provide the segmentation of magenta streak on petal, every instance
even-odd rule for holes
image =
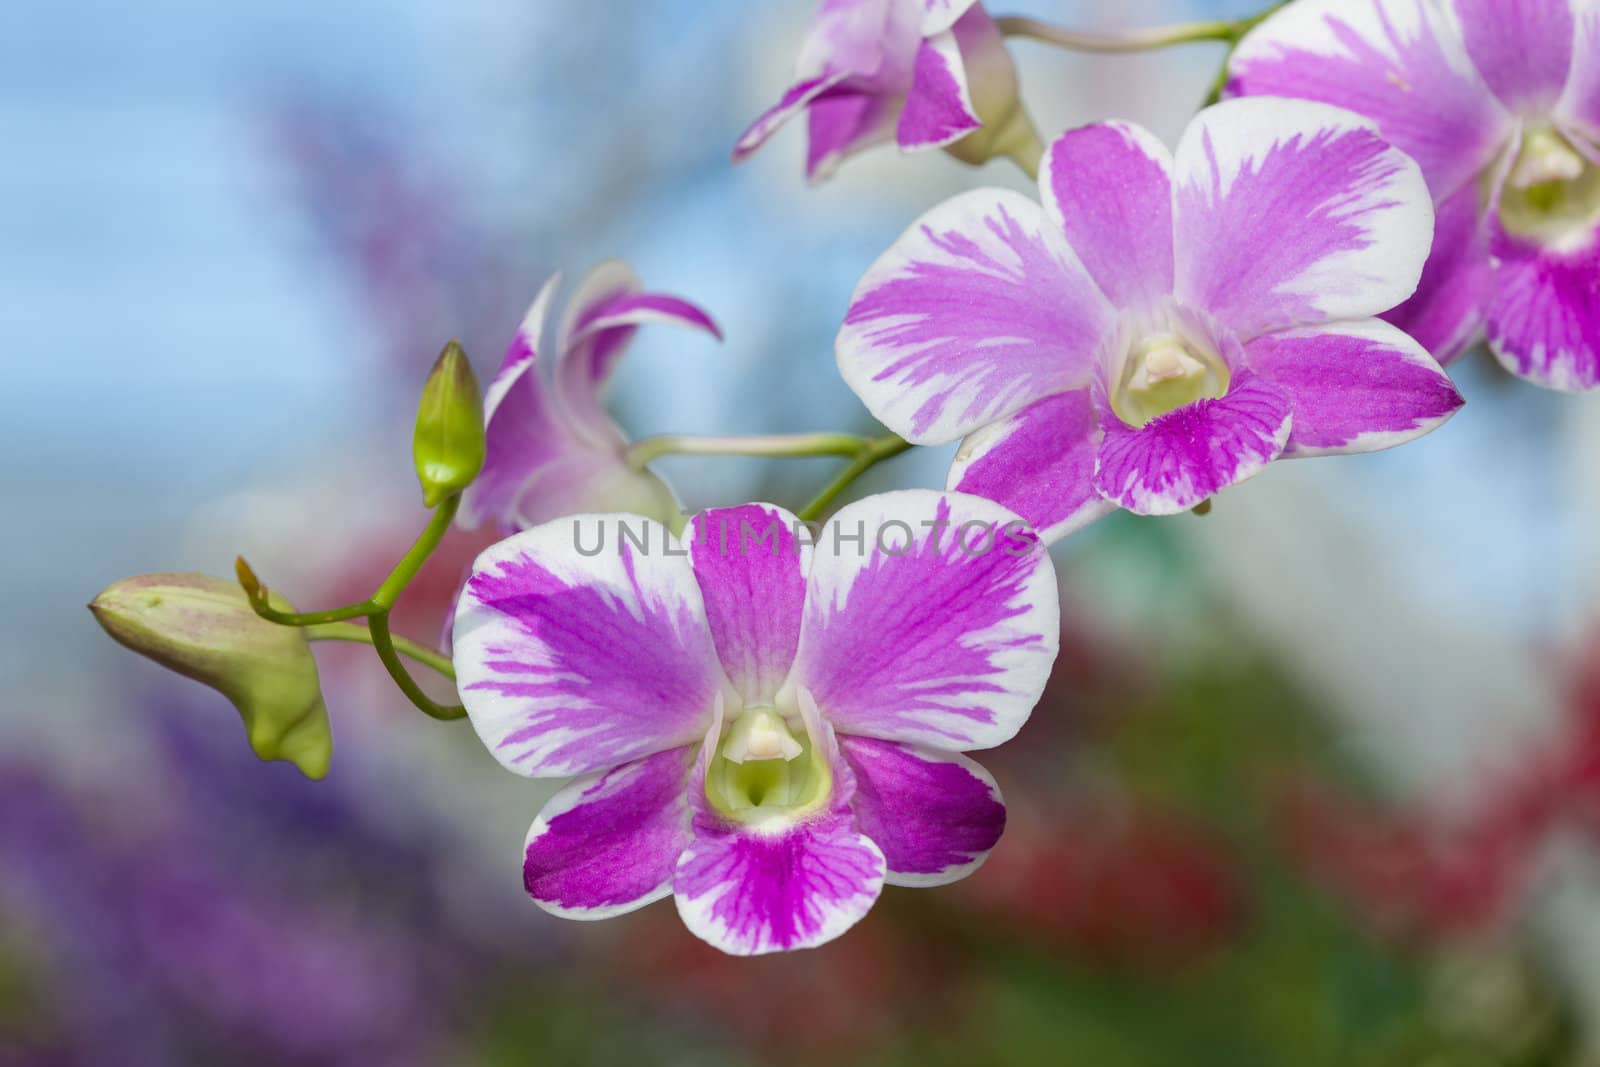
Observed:
[[[960,873],[983,858],[998,842],[1006,822],[1006,809],[990,783],[971,771],[965,758],[868,738],[840,737],[840,748],[856,773],[857,789],[853,804],[858,827],[882,849],[893,882],[898,874],[913,881]]]
[[[977,0],[923,0],[925,12],[922,29],[925,34],[931,35],[946,30],[955,24],[968,11],[973,7]]]
[[[1297,97],[1341,106],[1374,120],[1390,142],[1417,160],[1437,201],[1473,180],[1490,162],[1509,130],[1509,119],[1459,56],[1460,45],[1441,36],[1451,32],[1425,0],[1340,0],[1362,9],[1359,24],[1350,13],[1327,12],[1321,21],[1325,40],[1291,38],[1281,28],[1292,24],[1287,13],[1269,20],[1247,37],[1231,64],[1230,95]],[[1414,36],[1407,36],[1391,13],[1415,3]]]
[[[1581,248],[1565,253],[1541,248],[1503,236],[1496,240],[1494,250],[1497,260],[1494,296],[1488,312],[1487,332],[1490,345],[1503,365],[1516,374],[1546,386],[1569,391],[1590,390],[1600,384],[1600,229]]]
[[[819,98],[809,107],[806,176],[813,181],[827,177],[842,158],[888,139],[892,132],[892,124],[887,121],[892,111],[891,100],[868,93],[839,91]]]
[[[553,407],[538,374],[535,354],[528,338],[519,333],[512,343],[488,393],[485,464],[478,477],[462,497],[462,523],[472,529],[490,518],[508,524],[516,497],[526,482],[540,469],[580,447]]]
[[[1101,123],[1066,132],[1052,144],[1047,155],[1047,169],[1041,180],[1049,206],[1061,220],[1069,242],[1103,293],[1119,308],[1147,307],[1172,293],[1174,280],[1172,188],[1167,151],[1150,135],[1139,128],[1119,123]]]
[[[884,873],[883,857],[852,827],[849,815],[828,815],[767,836],[725,824],[709,813],[700,813],[694,819],[694,843],[678,868],[675,884],[677,896],[703,905],[710,924],[718,931],[713,942],[726,951],[748,954],[810,947],[836,932],[829,928],[842,923],[840,931],[864,915],[880,891]]]
[[[699,739],[716,693],[716,671],[707,669],[714,653],[702,622],[689,603],[668,604],[651,597],[637,579],[633,548],[623,544],[621,550],[637,613],[613,593],[595,585],[571,584],[526,555],[500,562],[496,570],[479,570],[468,580],[467,591],[477,602],[507,618],[513,633],[525,638],[538,653],[533,657],[513,640],[487,650],[492,658],[478,666],[493,676],[466,686],[530,702],[520,725],[501,738],[498,748],[530,750],[508,758],[519,763],[538,750],[540,766],[595,768],[611,765]]]
[[[671,883],[676,864],[689,839],[688,781],[698,747],[671,749],[574,782],[552,798],[536,822],[525,850],[524,881],[528,893],[545,907],[564,912],[622,908],[663,894]]]
[[[763,145],[779,128],[809,105],[812,101],[850,76],[848,71],[833,71],[826,74],[806,79],[792,86],[772,108],[758,117],[739,139],[733,153],[734,162],[742,161]]]
[[[1573,52],[1574,30],[1572,0],[1453,0],[1469,55],[1486,82],[1502,101],[1515,110],[1548,109],[1556,102],[1568,78]]]
[[[1462,406],[1462,398],[1439,366],[1414,340],[1388,324],[1370,321],[1266,335],[1245,346],[1251,368],[1289,394],[1293,416],[1287,454],[1339,451],[1366,451],[1399,444],[1435,427]]]
[[[900,147],[910,149],[945,145],[982,126],[967,100],[964,75],[958,68],[961,61],[952,37],[943,51],[934,40],[924,40],[917,54],[913,70],[913,81],[900,117],[896,137]]]
[[[968,438],[961,452],[973,449],[977,453],[950,488],[994,500],[1025,518],[1049,543],[1116,509],[1094,486],[1096,456],[1102,435],[1088,389],[1048,397]],[[963,468],[958,455],[957,468]]]
[[[1480,209],[1478,188],[1470,183],[1437,207],[1434,243],[1415,296],[1382,317],[1414,337],[1445,365],[1455,359],[1481,336],[1486,311],[1493,291],[1494,277],[1488,250],[1487,228]]]
[[[1097,348],[1107,311],[1086,277],[1066,264],[1041,232],[1029,232],[1002,203],[981,220],[986,231],[981,240],[955,230],[936,230],[925,223],[907,256],[928,255],[908,260],[899,274],[859,294],[844,323],[883,356],[871,378],[928,396],[910,418],[910,433],[926,433],[961,393],[966,397],[958,418],[974,422],[1015,410],[1033,399],[1082,384]]]
[[[1246,340],[1268,329],[1317,324],[1326,319],[1314,299],[1329,292],[1299,293],[1284,291],[1330,256],[1367,249],[1374,243],[1364,226],[1364,216],[1396,206],[1396,201],[1368,199],[1404,166],[1404,158],[1368,129],[1321,129],[1309,138],[1301,134],[1271,144],[1261,157],[1244,159],[1237,175],[1226,188],[1209,129],[1203,137],[1210,173],[1201,184],[1179,184],[1175,201],[1179,235],[1179,296],[1183,303],[1206,310]]]
[[[1004,654],[1047,647],[1044,634],[1013,632],[1006,624],[1027,615],[1032,605],[1030,583],[1038,566],[1037,537],[1028,530],[994,530],[991,550],[972,555],[959,546],[949,498],[940,498],[935,513],[913,525],[917,538],[903,554],[892,555],[873,544],[880,531],[868,531],[870,555],[847,583],[842,604],[813,588],[808,600],[799,677],[830,721],[842,732],[882,737],[905,733],[944,740],[952,748],[975,747],[979,727],[998,721],[985,699],[1012,696]],[[983,547],[983,530],[975,528],[966,535],[966,545]],[[817,552],[849,550],[835,545]]]
[[[694,517],[691,561],[705,601],[710,628],[723,668],[747,704],[769,704],[790,669],[798,642],[805,598],[805,577],[792,514],[771,506],[752,504],[739,507],[708,510]]]
[[[855,778],[825,726],[826,736],[816,740],[832,752],[833,791],[824,809],[788,826],[764,833],[723,818],[707,804],[703,782],[705,755],[692,778],[689,797],[693,810],[692,843],[679,861],[673,890],[682,916],[695,933],[726,952],[747,955],[809,947],[828,941],[864,916],[881,891],[885,872],[884,859],[877,847],[855,828],[849,804],[855,793]]]
[[[1102,406],[1102,423],[1107,433],[1100,450],[1096,483],[1101,492],[1127,509],[1142,514],[1174,514],[1187,510],[1224,488],[1256,474],[1284,450],[1290,427],[1290,404],[1286,394],[1249,371],[1235,375],[1226,397],[1198,401],[1155,419],[1140,429],[1129,428]]]

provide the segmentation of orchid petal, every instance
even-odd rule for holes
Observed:
[[[1569,250],[1542,247],[1501,235],[1492,248],[1496,260],[1495,291],[1488,310],[1486,330],[1490,347],[1507,371],[1550,388],[1571,392],[1590,390],[1600,384],[1600,243],[1600,229],[1586,236],[1582,246]]]
[[[752,504],[739,507],[712,509],[696,515],[692,521],[691,561],[704,599],[710,628],[723,669],[747,705],[771,704],[792,663],[798,645],[811,552],[808,540],[798,536],[802,524],[792,513],[772,505]]]
[[[1431,201],[1417,163],[1382,140],[1372,123],[1344,110],[1306,101],[1253,97],[1226,101],[1201,113],[1185,132],[1176,154],[1176,293],[1182,304],[1206,310],[1246,340],[1273,329],[1376,315],[1395,306],[1414,293],[1431,244],[1434,222]]]
[[[956,750],[993,747],[1014,736],[1040,697],[1059,645],[1059,609],[1055,575],[1047,553],[1016,515],[991,501],[964,494],[913,490],[873,496],[844,508],[825,524],[817,538],[807,596],[807,610],[790,685],[809,691],[824,714],[841,732]]]
[[[1581,0],[1575,11],[1576,21],[1572,63],[1568,81],[1557,107],[1556,116],[1564,123],[1576,127],[1591,141],[1600,141],[1600,3],[1595,0]]]
[[[1571,0],[1451,0],[1467,51],[1485,82],[1506,106],[1520,113],[1548,111],[1560,97],[1571,70],[1574,47],[1574,20]]]
[[[1256,475],[1283,452],[1290,434],[1290,400],[1282,390],[1246,370],[1234,374],[1229,392],[1222,398],[1201,400],[1165,414],[1137,429],[1125,426],[1107,409],[1101,416],[1107,434],[1100,448],[1096,484],[1102,493],[1128,510],[1147,515],[1171,515],[1191,509],[1220,490]]]
[[[1482,336],[1485,313],[1493,290],[1494,280],[1479,192],[1475,185],[1467,185],[1437,207],[1434,244],[1415,295],[1382,317],[1418,340],[1442,364],[1449,364]]]
[[[1250,367],[1289,395],[1294,416],[1285,455],[1298,456],[1377,451],[1410,441],[1436,428],[1462,407],[1462,398],[1439,364],[1411,337],[1383,321],[1372,319],[1272,334],[1256,339],[1245,346]]]
[[[808,180],[815,182],[829,177],[843,158],[894,138],[899,100],[869,93],[841,90],[814,101],[809,110],[806,173]]]
[[[1065,231],[1068,241],[1104,295],[1118,308],[1148,308],[1169,297],[1173,290],[1172,154],[1150,133],[1132,124],[1105,122],[1069,131],[1056,140],[1044,156],[1039,181],[1047,212]]]
[[[1006,811],[998,788],[989,772],[963,755],[867,738],[840,737],[840,748],[855,773],[857,788],[852,805],[859,828],[882,850],[888,867],[887,884],[907,886],[936,886],[958,881],[980,867],[1004,830]]]
[[[838,364],[847,383],[885,425],[916,443],[940,443],[960,437],[1041,397],[1087,384],[1102,338],[1113,326],[1113,313],[1056,227],[1037,204],[1014,192],[986,188],[955,197],[927,213],[872,266],[858,286],[837,341]]]
[[[670,894],[677,861],[689,842],[688,782],[699,746],[672,749],[572,781],[548,801],[530,829],[524,848],[524,884],[531,897],[546,911],[571,919],[604,919],[635,910]]]
[[[850,76],[848,71],[837,70],[829,73],[804,79],[787,90],[777,104],[757,118],[737,141],[733,154],[734,162],[743,161],[761,147],[788,121],[812,105],[819,97],[833,89]]]
[[[966,437],[946,479],[949,489],[992,499],[1026,519],[1049,545],[1115,510],[1117,506],[1103,497],[1094,485],[1097,452],[1103,435],[1088,389],[1048,397],[1003,420],[996,421]]]
[[[1489,163],[1513,129],[1513,120],[1495,98],[1468,57],[1456,26],[1436,0],[1298,0],[1279,9],[1245,36],[1230,60],[1230,95],[1295,97],[1347,108],[1376,122],[1386,140],[1418,161],[1436,198],[1442,200],[1473,180]]]
[[[512,771],[534,777],[582,774],[683,745],[704,736],[716,696],[722,684],[700,592],[682,549],[664,526],[650,520],[618,515],[584,515],[541,525],[494,545],[479,557],[458,604],[453,643],[458,689],[476,731],[494,756]]]
[[[540,468],[573,451],[572,434],[561,421],[538,374],[537,353],[552,296],[559,283],[559,275],[546,282],[523,319],[501,365],[485,392],[486,458],[478,477],[462,494],[457,520],[464,529],[475,529],[490,520],[508,524],[515,500],[529,478]]]
[[[979,0],[922,0],[925,9],[921,29],[924,36],[931,36],[950,30]]]
[[[703,783],[708,750],[704,751],[690,790],[693,839],[677,865],[673,892],[681,918],[692,933],[725,952],[743,956],[816,947],[837,937],[863,918],[881,892],[885,875],[884,855],[874,842],[856,829],[849,805],[856,789],[853,773],[840,755],[833,734],[824,724],[813,739],[828,750],[833,776],[833,792],[825,809],[781,826],[752,827],[723,817],[708,804]]]
[[[983,126],[971,99],[963,59],[953,30],[946,30],[924,40],[920,46],[913,67],[913,80],[899,119],[896,138],[901,149],[912,150],[944,146]]]

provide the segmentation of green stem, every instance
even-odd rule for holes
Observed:
[[[416,574],[447,533],[459,506],[460,499],[458,494],[449,497],[436,509],[428,526],[387,577],[370,599],[370,603],[383,611],[387,611]]]
[[[402,636],[391,635],[392,644],[397,652],[432,669],[445,678],[453,682],[457,676],[450,658],[437,650]],[[338,641],[360,643],[371,646],[375,643],[369,628],[346,621],[304,627],[305,638],[310,641]]]
[[[912,444],[893,434],[867,441],[864,448],[843,471],[797,514],[798,518],[807,522],[816,520],[839,495],[866,472],[879,463],[912,448]]]
[[[361,603],[318,612],[292,613],[278,611],[267,603],[267,592],[242,558],[237,565],[240,581],[257,613],[272,622],[306,628],[309,640],[325,639],[363,641],[373,647],[396,684],[418,709],[438,720],[451,720],[465,717],[466,709],[460,705],[442,705],[428,697],[411,677],[400,658],[401,651],[454,680],[454,671],[448,659],[435,651],[391,634],[388,615],[394,604],[447,533],[459,506],[459,494],[450,496],[437,507],[425,529],[371,597]],[[357,636],[358,627],[339,628],[329,625],[360,616],[367,618],[367,636]]]
[[[447,721],[464,718],[467,713],[463,705],[441,705],[430,698],[408,673],[396,650],[395,642],[389,628],[388,611],[384,610],[370,616],[368,620],[373,646],[395,683],[417,708],[436,720]]]
[[[798,458],[818,456],[858,456],[870,445],[869,440],[856,435],[840,433],[813,433],[796,435],[714,436],[662,435],[639,440],[628,449],[625,460],[633,470],[642,470],[654,460],[668,455],[743,456]]]
[[[1209,41],[1235,42],[1260,16],[1242,20],[1215,20],[1128,31],[1095,33],[1076,31],[1037,19],[1021,16],[1000,16],[994,21],[1004,36],[1026,38],[1074,51],[1121,54],[1155,50],[1185,43]]]

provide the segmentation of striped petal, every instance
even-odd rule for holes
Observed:
[[[1279,388],[1246,371],[1235,374],[1229,392],[1223,398],[1198,401],[1159,417],[1137,429],[1125,426],[1108,411],[1101,417],[1107,433],[1100,447],[1096,484],[1101,493],[1134,513],[1170,516],[1192,508],[1224,488],[1252,477],[1283,452],[1289,437],[1291,405],[1288,396]]]
[[[1428,191],[1416,163],[1381,139],[1372,123],[1346,111],[1307,101],[1243,97],[1203,111],[1185,132],[1176,154],[1176,291],[1181,304],[1206,310],[1246,340],[1270,330],[1375,315],[1390,309],[1414,293],[1433,238],[1434,217]]]
[[[1124,123],[1099,123],[1066,132],[1052,144],[1043,161],[1039,179],[1046,209],[1060,227],[1092,278],[1114,306],[1126,309],[1151,308],[1173,292],[1172,154],[1155,137],[1137,126]]]
[[[987,189],[965,193],[933,209],[911,228],[872,267],[857,287],[837,342],[838,365],[846,381],[880,421],[918,444],[951,441],[1042,397],[1086,385],[1103,336],[1112,328],[1114,315],[1062,235],[1040,206],[1015,192]]]
[[[1547,112],[1555,105],[1568,80],[1574,49],[1574,20],[1571,0],[1451,0],[1469,56],[1488,86],[1507,107],[1519,113]]]
[[[689,779],[699,746],[683,746],[577,779],[551,797],[530,829],[524,848],[524,882],[528,893],[542,909],[572,919],[603,919],[635,910],[670,894],[676,865],[689,840]]]
[[[1470,183],[1437,207],[1434,244],[1415,295],[1382,317],[1412,336],[1442,364],[1449,364],[1481,338],[1487,309],[1493,289],[1494,279],[1479,189]]]
[[[924,40],[919,47],[913,67],[913,78],[897,127],[896,139],[902,149],[911,150],[938,147],[954,142],[982,125],[971,98],[963,60],[954,30],[947,30]]]
[[[1281,8],[1245,36],[1230,60],[1228,90],[1231,95],[1292,97],[1323,102],[1351,110],[1375,122],[1386,140],[1416,159],[1437,199],[1441,200],[1475,179],[1511,134],[1514,122],[1480,77],[1447,11],[1434,0],[1298,0]]]
[[[721,339],[720,329],[705,311],[684,299],[666,294],[644,292],[636,275],[624,262],[613,260],[598,265],[581,283],[568,306],[558,337],[559,360],[554,379],[557,397],[577,428],[599,445],[622,441],[621,434],[605,411],[602,402],[605,388],[638,326],[648,323],[665,323],[690,329]]]
[[[575,453],[577,445],[556,411],[537,371],[537,352],[552,296],[560,281],[557,275],[546,283],[524,317],[500,367],[485,393],[486,453],[484,465],[475,481],[462,494],[457,520],[464,529],[475,529],[487,522],[498,522],[502,528],[512,528],[517,497],[534,473]]]
[[[1004,831],[1006,812],[999,790],[990,774],[966,756],[867,738],[842,737],[839,746],[855,774],[857,788],[853,803],[857,826],[882,850],[888,869],[886,880],[890,885],[929,886],[948,884],[966,877],[981,865]]]
[[[586,515],[547,523],[494,545],[478,558],[458,603],[453,642],[458,689],[476,731],[495,757],[509,769],[532,777],[576,775],[609,767],[701,739],[708,727],[716,697],[722,684],[701,595],[683,549],[662,524],[628,515]]]
[[[1493,246],[1496,259],[1495,290],[1488,312],[1486,330],[1490,347],[1507,371],[1547,387],[1565,391],[1586,391],[1600,386],[1600,232],[1599,228],[1576,249],[1545,248],[1503,236]]]
[[[799,535],[800,521],[785,509],[763,503],[704,511],[693,518],[690,551],[692,565],[705,602],[710,629],[725,672],[747,705],[771,704],[793,661],[799,639],[811,553],[810,543]]]
[[[915,490],[877,495],[844,508],[818,534],[807,596],[807,610],[790,685],[810,692],[824,716],[841,732],[961,751],[998,745],[1015,734],[1039,698],[1059,645],[1059,606],[1054,572],[1047,553],[1015,514],[990,501],[969,495]]]
[[[883,852],[857,828],[849,806],[856,790],[850,767],[840,756],[831,731],[822,726],[818,740],[830,750],[834,790],[823,810],[794,821],[756,828],[722,816],[707,803],[703,784],[705,751],[691,791],[693,841],[677,863],[673,894],[685,925],[699,937],[728,954],[747,956],[815,947],[837,938],[865,915],[880,894],[886,873]]]
[[[1045,544],[1051,544],[1117,509],[1116,505],[1101,495],[1094,485],[1097,452],[1103,436],[1089,389],[1051,396],[966,437],[950,470],[947,483],[950,489],[991,499],[1019,515],[1035,529]]]
[[[1285,455],[1297,456],[1376,451],[1410,441],[1436,428],[1459,409],[1464,401],[1442,368],[1414,339],[1387,323],[1373,319],[1262,336],[1245,346],[1250,367],[1289,395],[1294,418]]]

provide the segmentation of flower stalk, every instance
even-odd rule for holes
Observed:
[[[256,613],[266,620],[282,625],[307,628],[307,638],[355,641],[371,644],[401,692],[420,710],[435,720],[448,721],[465,717],[466,709],[459,704],[441,704],[428,696],[412,678],[400,657],[404,653],[454,681],[454,672],[447,657],[424,646],[393,636],[387,620],[395,602],[442,540],[454,518],[460,502],[459,494],[452,494],[436,508],[427,527],[369,599],[356,603],[319,612],[297,613],[278,610],[269,603],[269,591],[241,556],[236,562],[237,577]],[[359,617],[367,620],[367,632],[364,638],[356,626],[337,628],[339,623]]]

